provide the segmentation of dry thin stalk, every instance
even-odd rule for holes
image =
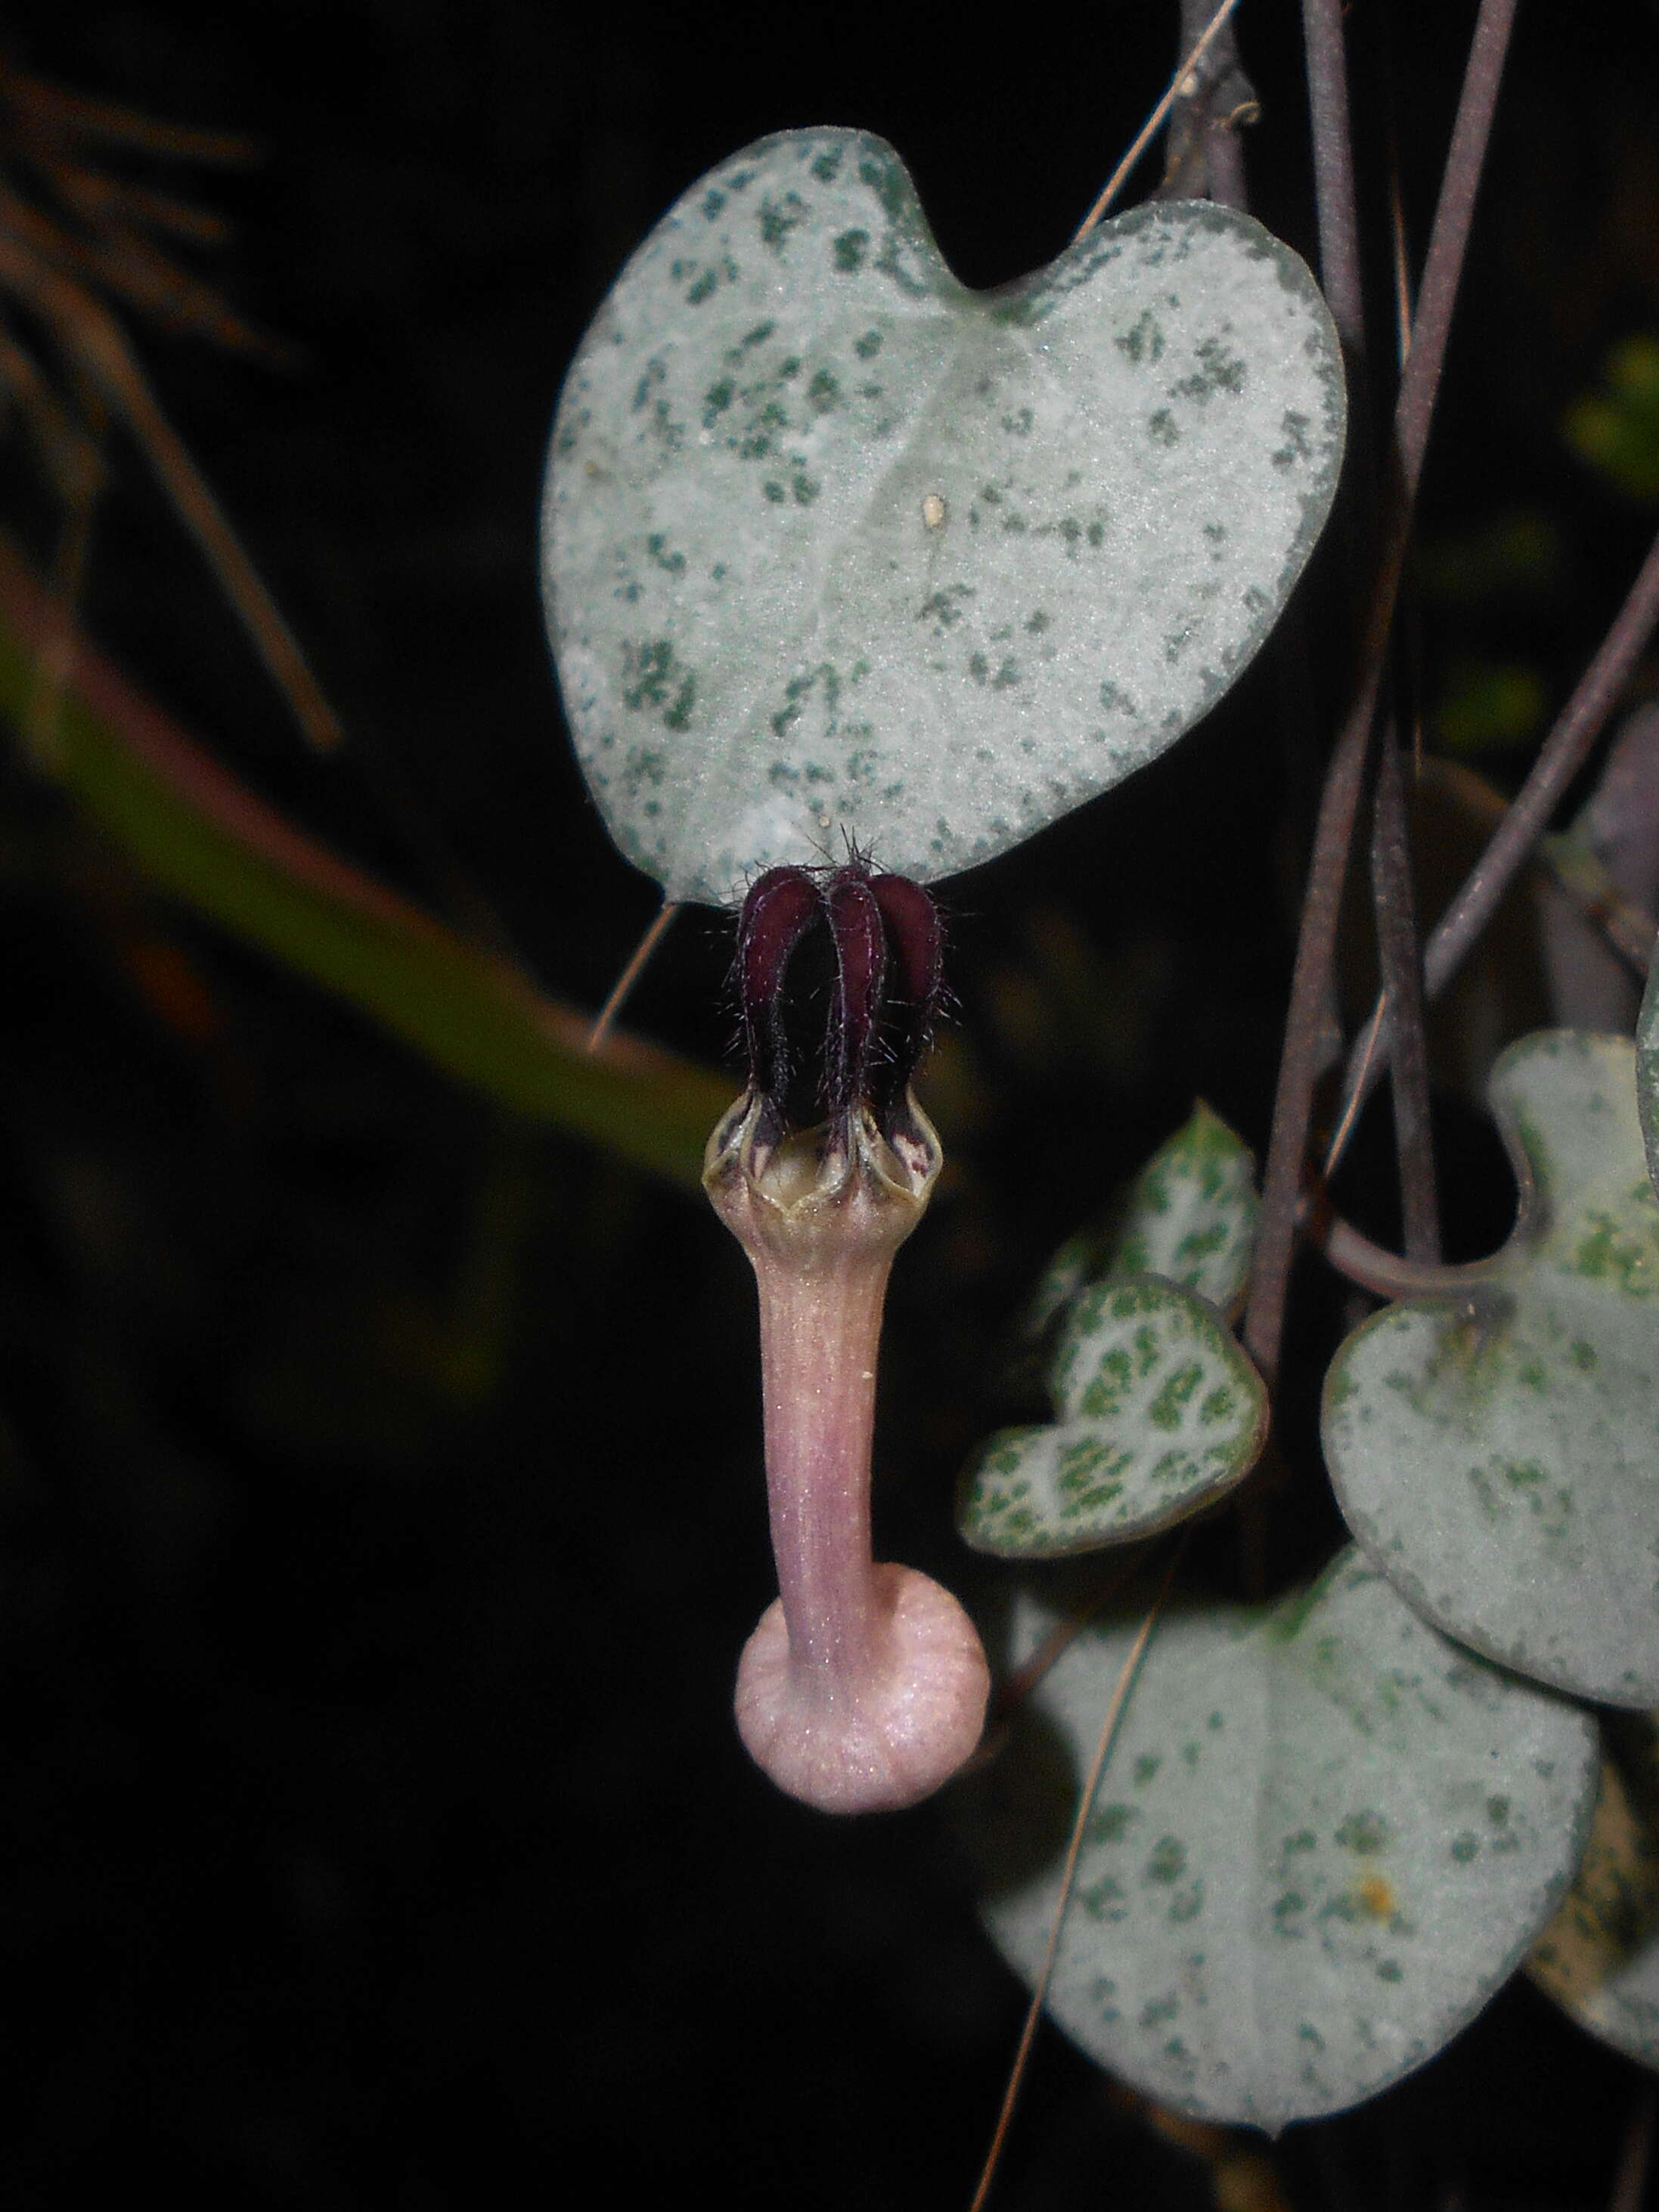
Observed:
[[[53,750],[63,702],[73,667],[76,647],[75,615],[88,563],[97,510],[106,477],[99,437],[107,417],[96,392],[86,394],[82,405],[95,434],[84,439],[78,473],[63,485],[63,513],[49,584],[56,617],[53,630],[38,650],[21,726],[22,744],[30,758],[51,770],[58,766]]]
[[[1203,33],[1183,59],[1174,77],[1074,235],[1073,244],[1086,237],[1104,217],[1121,189],[1165,118],[1189,75],[1200,63],[1237,8],[1239,0],[1223,0]]]
[[[222,167],[246,167],[258,157],[253,142],[236,134],[186,127],[164,122],[120,104],[85,95],[0,61],[0,101],[12,110],[21,135],[32,135],[49,140],[93,139],[186,162]]]
[[[1181,50],[1197,56],[1178,75],[1176,95],[1169,113],[1164,176],[1156,197],[1165,199],[1205,198],[1243,210],[1248,205],[1240,127],[1256,119],[1261,110],[1254,88],[1243,69],[1231,20],[1210,36],[1211,0],[1179,0]]]
[[[228,348],[246,353],[283,356],[283,349],[232,313],[211,289],[197,282],[129,229],[103,230],[94,235],[76,234],[43,214],[19,193],[0,186],[0,226],[44,266],[70,277],[91,280],[163,326],[200,335]]]
[[[677,902],[665,900],[641,939],[594,1019],[586,1041],[586,1048],[591,1054],[600,1049],[649,959],[657,950],[680,908]]]
[[[173,429],[117,319],[83,285],[44,262],[0,227],[0,280],[35,308],[130,427],[173,503],[213,568],[268,670],[285,696],[307,742],[319,752],[329,753],[340,744],[343,732],[295,639],[183,442]]]
[[[1090,1814],[1107,1766],[1126,1705],[1185,1549],[1185,1531],[1175,1544],[1163,1581],[1127,1657],[1103,1720],[1094,1758],[1079,1794],[1078,1809],[1062,1869],[1060,1885],[1044,1958],[1032,1992],[989,2149],[969,2211],[983,2212],[1006,2142],[1054,1969],[1065,1918]]]
[[[37,167],[64,203],[88,221],[101,226],[129,227],[136,224],[166,232],[192,245],[208,246],[225,244],[231,230],[228,220],[217,212],[171,193],[91,170],[73,161],[44,154],[37,158]]]

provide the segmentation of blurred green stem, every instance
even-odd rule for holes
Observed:
[[[590,1021],[580,1010],[538,992],[512,969],[306,835],[235,779],[79,635],[66,667],[52,757],[64,785],[161,890],[357,1007],[449,1074],[531,1120],[556,1126],[693,1190],[699,1188],[706,1135],[730,1100],[731,1085],[716,1073],[625,1036],[612,1035],[599,1053],[585,1049]],[[13,549],[0,539],[0,717],[22,729],[43,649],[63,633],[63,611]]]

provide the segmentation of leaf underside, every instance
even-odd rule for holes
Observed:
[[[994,856],[1154,758],[1206,711],[1267,636],[1323,524],[1340,464],[1345,414],[1340,353],[1326,309],[1304,264],[1253,221],[1208,203],[1150,204],[1101,228],[1042,271],[989,294],[968,291],[943,264],[902,163],[879,138],[822,128],[763,139],[697,182],[627,264],[572,364],[556,422],[544,512],[544,581],[567,714],[586,775],[618,846],[676,898],[729,904],[765,866],[837,858],[854,839],[883,866],[927,882]]]

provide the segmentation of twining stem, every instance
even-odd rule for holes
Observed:
[[[1290,1012],[1268,1152],[1255,1261],[1243,1339],[1270,1387],[1276,1377],[1314,1091],[1321,1064],[1322,1019],[1328,1000],[1342,893],[1410,532],[1413,507],[1515,8],[1515,0],[1481,0],[1422,283],[1412,351],[1402,380],[1395,420],[1395,453],[1384,497],[1382,543],[1352,692],[1322,794],[1291,988]]]
[[[1425,1262],[1438,1258],[1439,1243],[1417,921],[1407,813],[1396,743],[1391,729],[1382,738],[1373,796],[1371,864],[1374,907],[1382,981],[1400,1025],[1401,1042],[1393,1073],[1396,1149],[1407,1252]],[[1377,495],[1344,35],[1339,0],[1304,0],[1303,14],[1318,209],[1322,283],[1341,339],[1347,368],[1350,417],[1350,568],[1355,544],[1372,542]]]
[[[1365,348],[1355,184],[1348,103],[1346,49],[1340,0],[1303,0],[1303,21],[1315,171],[1322,287],[1352,368],[1364,359]]]
[[[1309,1234],[1337,1273],[1360,1287],[1389,1301],[1415,1297],[1459,1295],[1491,1281],[1492,1260],[1452,1265],[1395,1254],[1372,1242],[1341,1216],[1327,1213],[1310,1227]]]
[[[1620,611],[1549,736],[1504,821],[1428,939],[1424,958],[1424,984],[1428,999],[1437,998],[1460,967],[1547,827],[1553,811],[1593,746],[1659,621],[1659,541],[1656,536]],[[1352,1046],[1338,1128],[1343,1141],[1393,1048],[1388,1005],[1380,1002]],[[1325,1172],[1333,1172],[1340,1148],[1334,1144]]]
[[[1393,1099],[1405,1252],[1412,1261],[1433,1264],[1440,1257],[1440,1233],[1431,1119],[1426,1040],[1418,931],[1401,756],[1391,723],[1380,746],[1373,804],[1371,859],[1375,915],[1382,983],[1395,1012],[1398,1043],[1392,1066]]]
[[[1212,0],[1179,0],[1179,48],[1189,57],[1179,71],[1168,119],[1164,177],[1156,197],[1162,199],[1204,198],[1243,210],[1248,207],[1240,125],[1255,120],[1260,111],[1255,91],[1242,66],[1231,18],[1212,30]]]
[[[1201,36],[1185,56],[1170,82],[1073,236],[1073,245],[1090,234],[1104,217],[1125,181],[1164,121],[1189,74],[1200,64],[1232,15],[1239,0],[1222,0]]]

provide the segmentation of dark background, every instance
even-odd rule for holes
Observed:
[[[700,1205],[454,1088],[355,1016],[155,898],[62,800],[14,766],[0,787],[0,1934],[13,2116],[0,2134],[7,2205],[81,2205],[154,2187],[180,2204],[433,2209],[587,2192],[632,2205],[697,2184],[732,2206],[964,2206],[993,2122],[1023,1996],[981,1939],[947,1812],[838,1826],[781,1801],[746,1766],[728,1720],[735,1655],[772,1591],[760,1487],[752,1295],[739,1255]],[[595,1005],[654,908],[654,890],[612,853],[566,752],[535,599],[538,479],[562,365],[621,260],[673,197],[741,143],[791,124],[854,123],[899,144],[957,272],[988,285],[1060,248],[1173,65],[1174,9],[1019,9],[974,33],[928,10],[577,8],[526,0],[242,0],[235,6],[59,4],[7,9],[0,34],[16,62],[170,119],[250,133],[258,167],[181,181],[235,220],[235,245],[196,265],[295,356],[280,369],[144,332],[146,364],[343,711],[348,756],[311,762],[178,524],[120,437],[85,599],[90,630],[229,763],[319,833],[465,926],[498,927],[551,991]],[[1004,1329],[1040,1261],[1205,1096],[1260,1149],[1266,1137],[1313,773],[1264,664],[1212,721],[1133,785],[949,890],[957,1012],[927,1088],[953,1172],[897,1276],[884,1369],[878,1547],[982,1597],[996,1582],[954,1544],[949,1487],[966,1450],[1013,1408],[999,1380]],[[1558,704],[1622,596],[1654,518],[1574,456],[1561,421],[1620,338],[1659,327],[1659,27],[1649,5],[1524,5],[1425,494],[1424,691],[1432,710],[1470,661],[1522,662]],[[1284,2185],[1304,2207],[1585,2207],[1605,2203],[1640,2076],[1516,1988],[1433,2069],[1353,2117],[1286,2137]],[[1045,2033],[1000,2191],[1006,2206],[1208,2203],[1206,2174],[1114,2105],[1091,2067]],[[1367,228],[1384,239],[1382,27],[1391,25],[1407,229],[1420,254],[1472,7],[1356,5]],[[1264,108],[1248,148],[1255,210],[1307,252],[1313,242],[1295,10],[1245,0],[1240,40]],[[635,999],[635,1025],[707,1061],[727,1048],[726,924],[685,919]],[[1304,1410],[1343,1304],[1309,1273],[1292,1343],[1287,1566],[1334,1541]],[[1455,1255],[1502,1238],[1512,1194],[1486,1128],[1449,1084],[1441,1103]],[[1518,513],[1543,528],[1541,566],[1483,582],[1462,551]],[[1391,1230],[1386,1115],[1360,1145],[1347,1201],[1378,1235]],[[8,448],[5,520],[37,551],[50,543],[51,506]],[[1328,726],[1337,582],[1311,580],[1316,702]],[[1525,769],[1527,728],[1480,763],[1501,784]]]

